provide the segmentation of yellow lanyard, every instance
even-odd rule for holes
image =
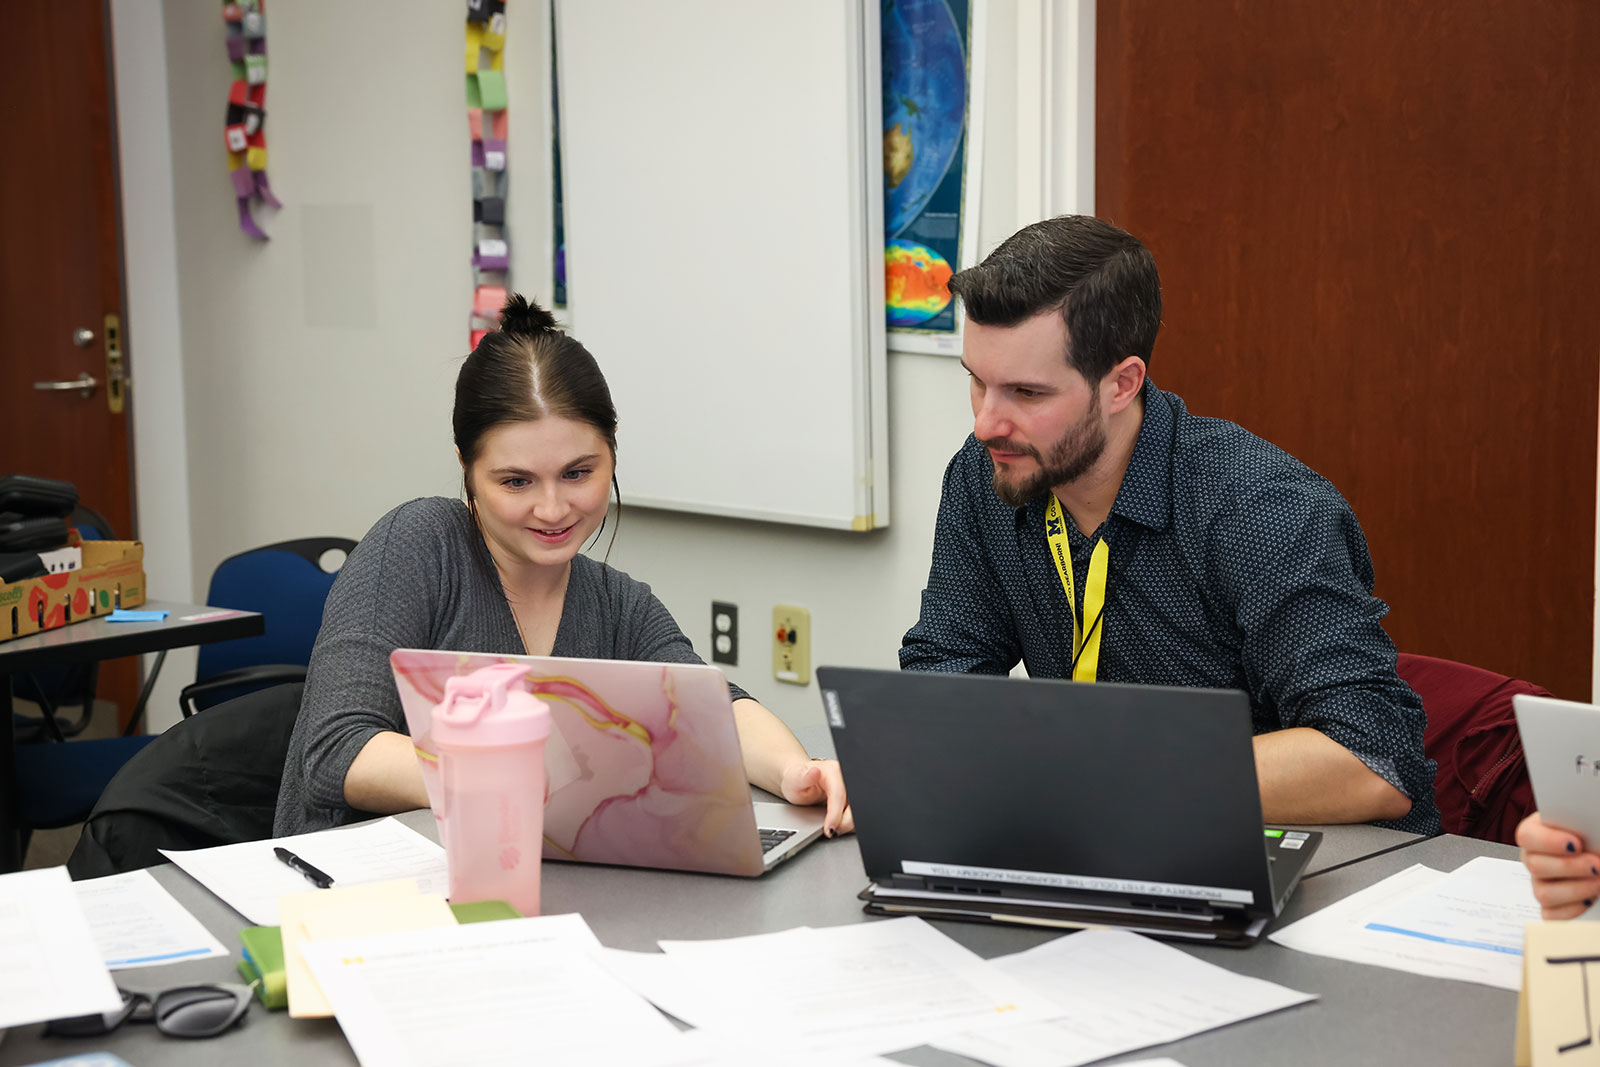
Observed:
[[[1103,537],[1093,546],[1086,582],[1083,616],[1083,623],[1080,627],[1076,606],[1075,581],[1063,514],[1059,501],[1052,493],[1046,516],[1046,538],[1069,604],[1073,630],[1072,680],[1092,682],[1096,680],[1102,629],[1099,624],[1104,610],[1109,554],[1108,544]]]

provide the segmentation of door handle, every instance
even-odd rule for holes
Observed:
[[[95,377],[85,372],[81,374],[76,380],[66,381],[46,381],[33,383],[33,389],[41,391],[79,391],[81,396],[85,398],[91,397],[99,383]]]

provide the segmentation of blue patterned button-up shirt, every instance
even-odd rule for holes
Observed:
[[[1086,537],[1066,515],[1076,589],[1084,589],[1092,546],[1102,538],[1109,542],[1109,571],[1097,679],[1109,682],[1240,689],[1250,695],[1255,733],[1294,727],[1312,727],[1342,745],[1414,802],[1405,818],[1378,824],[1427,835],[1441,830],[1433,793],[1435,765],[1423,752],[1425,718],[1419,698],[1395,673],[1395,648],[1379,623],[1388,606],[1373,596],[1374,572],[1366,541],[1354,513],[1332,484],[1286,453],[1228,421],[1190,415],[1180,398],[1146,382],[1143,423],[1127,470],[1106,523]],[[1033,678],[1069,678],[1072,655],[1071,610],[1043,536],[1047,496],[1013,509],[992,492],[992,459],[971,436],[946,468],[931,567],[918,622],[905,636],[899,658],[904,669],[1006,675],[1020,660]]]

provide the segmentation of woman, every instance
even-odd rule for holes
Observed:
[[[559,330],[549,313],[513,295],[503,310],[499,331],[488,333],[465,361],[458,375],[452,424],[467,502],[430,497],[405,503],[380,519],[347,560],[329,595],[289,749],[276,810],[276,836],[332,827],[368,813],[389,813],[428,806],[428,800],[389,667],[389,652],[404,647],[475,652],[700,663],[689,642],[649,587],[579,552],[603,525],[615,480],[616,414],[606,381],[588,350]],[[827,804],[825,831],[829,836],[853,828],[837,761],[812,761],[780,719],[733,685],[733,706],[748,781],[797,804]]]
[[[1519,824],[1516,835],[1523,862],[1530,872],[1534,894],[1546,920],[1570,919],[1582,914],[1600,897],[1600,856],[1591,851],[1580,835],[1546,824],[1536,811]]]

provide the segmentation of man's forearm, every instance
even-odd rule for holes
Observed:
[[[1254,747],[1265,821],[1308,824],[1360,822],[1404,817],[1411,809],[1411,799],[1372,771],[1347,749],[1315,729],[1293,728],[1255,736]]]

